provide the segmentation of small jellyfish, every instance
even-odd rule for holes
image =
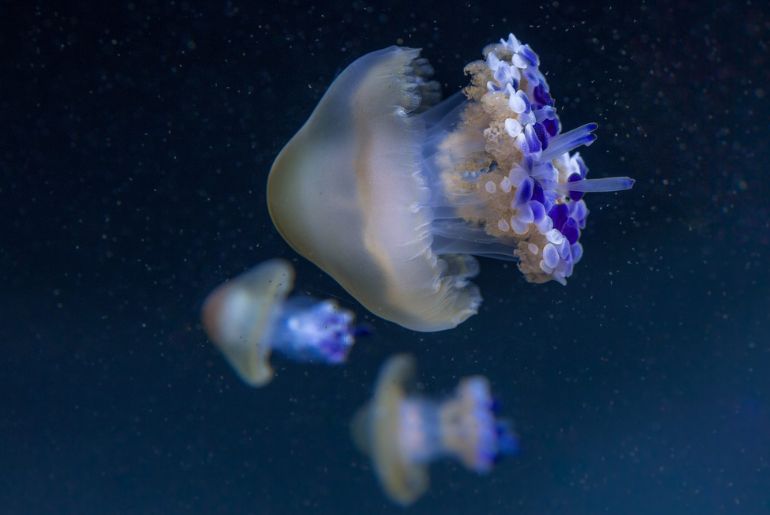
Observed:
[[[379,375],[373,399],[356,414],[352,426],[353,438],[360,449],[370,456],[377,476],[384,491],[395,502],[406,506],[417,500],[428,488],[428,463],[441,457],[451,457],[459,461],[467,468],[479,473],[488,473],[501,456],[516,453],[519,443],[507,422],[498,420],[495,414],[498,408],[490,393],[488,381],[483,377],[475,376],[462,379],[451,397],[442,401],[436,401],[409,393],[408,386],[413,380],[416,365],[410,355],[397,355],[386,362]]]
[[[217,287],[205,300],[202,312],[203,326],[209,337],[221,351],[243,381],[252,386],[263,386],[272,379],[273,371],[269,362],[270,353],[274,350],[291,359],[302,362],[341,363],[345,361],[357,331],[353,324],[354,314],[341,308],[332,300],[319,300],[304,296],[286,298],[293,285],[294,273],[291,263],[276,258],[260,264],[236,278]]]
[[[267,201],[271,217],[279,233],[295,250],[323,269],[372,313],[418,332],[451,329],[477,312],[482,296],[470,280],[479,270],[475,255],[516,261],[526,280],[537,283],[555,280],[564,284],[584,252],[578,240],[588,213],[584,193],[629,189],[634,181],[626,177],[588,179],[585,162],[574,150],[595,141],[593,122],[564,133],[545,78],[539,69],[539,57],[513,36],[483,49],[484,59],[466,65],[471,85],[441,102],[440,85],[431,79],[434,70],[418,49],[394,46],[365,55],[348,66],[331,85],[308,120],[277,156],[269,175]]]

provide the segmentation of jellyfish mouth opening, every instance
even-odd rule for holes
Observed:
[[[508,39],[484,49],[485,60],[472,62],[465,68],[472,81],[463,91],[420,115],[427,133],[422,148],[422,169],[431,193],[429,202],[423,207],[431,212],[429,229],[433,237],[431,248],[437,255],[470,255],[515,261],[527,280],[538,283],[554,280],[564,284],[583,255],[579,237],[585,227],[588,210],[583,197],[586,193],[609,192],[630,189],[635,181],[627,177],[587,179],[588,169],[576,149],[594,143],[597,125],[591,122],[563,133],[546,80],[538,68],[540,60],[533,51],[510,34]]]

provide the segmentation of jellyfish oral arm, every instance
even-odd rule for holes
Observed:
[[[442,402],[436,402],[418,397],[409,397],[403,400],[400,407],[399,444],[402,461],[415,464],[424,464],[443,456],[453,456],[468,468],[480,473],[488,472],[502,455],[514,453],[517,448],[516,439],[505,421],[497,421],[495,414],[495,403],[491,397],[486,379],[474,376],[461,382],[454,396]]]
[[[432,208],[437,212],[454,213],[455,219],[435,218],[431,226],[437,254],[442,256],[442,251],[455,251],[504,259],[515,256],[526,280],[537,283],[555,280],[564,284],[582,255],[582,247],[578,242],[588,211],[582,198],[584,194],[628,190],[635,182],[629,177],[586,179],[588,169],[576,149],[595,143],[597,123],[588,123],[564,132],[544,75],[539,70],[539,60],[535,52],[512,36],[483,50],[485,59],[468,64],[465,71],[471,76],[471,84],[464,91],[467,97],[461,112],[451,111],[440,105],[432,109],[445,114],[442,118],[429,111],[424,114],[428,135],[424,144],[424,169],[430,183]]]
[[[479,376],[464,379],[457,388],[455,396],[442,404],[440,411],[440,421],[442,444],[447,453],[454,455],[468,468],[479,473],[488,473],[503,455],[512,454],[517,450],[516,437],[510,430],[508,422],[497,420],[496,415],[497,403],[492,399],[487,380]]]
[[[438,407],[435,402],[426,399],[414,398],[406,398],[400,406],[400,435],[399,440],[401,456],[404,461],[411,463],[428,463],[444,452],[440,444],[438,418]]]
[[[591,192],[610,192],[628,190],[633,187],[635,180],[629,177],[611,177],[607,178],[587,179],[578,180],[559,185],[558,189],[561,194],[569,194],[569,192],[582,192],[586,193]]]
[[[352,326],[354,317],[352,313],[339,307],[336,303],[330,300],[320,301],[307,297],[295,297],[287,300],[283,305],[275,320],[271,343],[273,348],[286,356],[299,361],[331,363],[335,364],[344,362],[355,340],[356,329]]]

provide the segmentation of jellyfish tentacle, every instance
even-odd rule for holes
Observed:
[[[599,126],[595,123],[588,123],[564,133],[559,134],[549,141],[549,147],[539,158],[545,161],[555,158],[564,153],[569,152],[581,146],[590,146],[596,139],[596,135],[591,133]]]
[[[611,192],[631,189],[636,181],[629,177],[610,177],[612,178],[584,179],[569,182],[568,184],[559,185],[559,191],[564,192],[581,192],[585,193],[590,192]]]

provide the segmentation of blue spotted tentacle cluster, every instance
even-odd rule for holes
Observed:
[[[533,226],[543,237],[540,245],[530,238],[528,251],[541,257],[538,264],[541,272],[564,284],[584,252],[579,241],[581,230],[585,228],[588,209],[582,198],[585,192],[616,191],[632,188],[634,180],[626,177],[591,180],[586,178],[588,169],[578,153],[570,154],[576,148],[589,145],[595,141],[596,123],[589,123],[564,133],[547,82],[539,67],[539,58],[529,46],[520,42],[511,34],[486,53],[486,64],[492,75],[486,85],[488,92],[506,94],[509,112],[503,124],[506,133],[513,141],[522,157],[511,169],[508,178],[512,187],[517,188],[510,206],[515,210],[509,224],[516,234],[525,234]]]
[[[475,456],[471,463],[466,464],[478,472],[487,472],[501,459],[505,456],[515,454],[518,450],[518,438],[512,429],[509,421],[498,419],[500,407],[499,402],[492,397],[486,379],[479,377],[472,377],[460,384],[460,396],[466,399],[468,411],[466,415],[469,419],[469,425],[475,430],[467,432],[476,436],[472,438]]]
[[[319,301],[301,297],[290,298],[285,305],[281,318],[278,324],[279,328],[275,336],[273,345],[287,356],[304,361],[313,361],[337,364],[345,361],[359,331],[354,324],[354,315],[349,311],[342,309],[332,300]]]

